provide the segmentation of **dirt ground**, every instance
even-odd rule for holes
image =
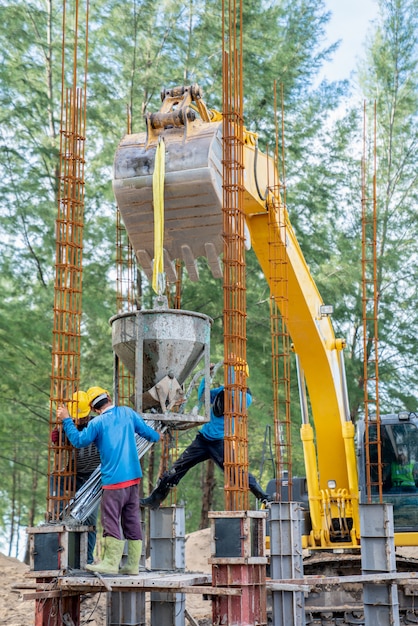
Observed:
[[[0,626],[35,626],[35,604],[33,600],[23,600],[24,595],[33,592],[29,587],[34,579],[24,576],[30,568],[17,559],[7,557],[0,553],[0,574],[1,578],[0,593]],[[210,529],[187,534],[185,550],[186,570],[196,572],[211,572],[211,567],[208,563],[210,552]],[[80,617],[82,626],[106,626],[106,593],[83,596],[81,606]],[[212,624],[211,602],[205,599],[199,594],[187,594],[186,599],[186,607],[191,616],[202,626],[208,626]],[[409,559],[418,557],[418,549],[415,547],[398,549],[397,553]]]
[[[26,577],[29,567],[16,559],[8,557],[0,553],[0,574],[1,578],[0,593],[0,626],[35,626],[35,602],[31,600],[23,600],[24,595],[33,592],[29,587],[33,579]],[[187,534],[185,550],[186,569],[195,572],[211,572],[211,567],[208,563],[210,552],[210,529]],[[106,594],[95,594],[89,597],[83,597],[80,612],[81,624],[88,626],[106,626]],[[186,608],[194,619],[204,626],[211,624],[211,602],[203,599],[201,595],[190,594],[186,595]]]

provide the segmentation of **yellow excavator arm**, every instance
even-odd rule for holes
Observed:
[[[259,151],[254,134],[248,133],[245,140],[244,207],[248,236],[267,281],[280,306],[279,294],[275,294],[275,282],[270,279],[269,239],[273,228],[287,264],[288,282],[287,325],[298,358],[300,385],[308,388],[313,424],[304,414],[301,432],[307,476],[312,532],[305,539],[305,545],[320,547],[358,546],[360,535],[358,507],[358,483],[354,439],[354,427],[348,414],[345,377],[342,353],[345,341],[336,339],[328,313],[311,275],[280,197],[275,191],[277,179],[274,160]],[[191,280],[199,280],[196,258],[205,256],[215,278],[224,276],[219,258],[223,250],[222,231],[222,116],[208,110],[202,101],[200,89],[193,85],[164,91],[162,95],[163,102],[160,112],[147,116],[147,132],[124,136],[115,155],[113,188],[119,209],[140,265],[151,282],[154,244],[152,181],[158,139],[163,136],[165,146],[164,217],[164,269],[170,281],[176,280],[174,261],[182,258]],[[269,203],[273,203],[277,211],[268,211]]]

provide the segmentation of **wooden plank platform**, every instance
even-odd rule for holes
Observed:
[[[402,587],[411,587],[411,589],[418,586],[418,572],[403,572],[381,573],[377,572],[373,574],[346,575],[340,576],[306,576],[299,579],[277,580],[267,579],[266,584],[267,591],[299,591],[308,592],[315,588],[322,587],[330,587],[337,586],[342,587],[346,584],[350,585],[358,583],[363,584],[371,583],[376,584],[381,584],[396,583]]]
[[[70,575],[58,576],[52,581],[38,581],[32,584],[33,593],[23,594],[23,600],[29,600],[58,597],[62,595],[68,595],[94,593],[113,591],[164,592],[197,594],[209,596],[239,596],[243,593],[240,588],[226,587],[211,587],[212,575],[204,573],[196,573],[169,571],[144,571],[135,576],[119,575],[97,575],[83,571],[78,571]]]
[[[97,575],[83,571],[77,571],[72,574],[57,577],[52,581],[40,581],[34,582],[29,585],[14,586],[23,589],[33,589],[32,593],[23,594],[23,600],[43,599],[71,595],[115,591],[164,592],[198,594],[208,596],[242,596],[242,589],[238,587],[212,587],[212,574],[190,572],[164,571],[147,571],[134,576]],[[395,582],[404,587],[409,586],[414,588],[410,595],[417,595],[418,572],[395,572],[363,575],[333,577],[321,576],[306,576],[300,579],[276,580],[266,579],[266,588],[267,592],[282,591],[295,591],[308,592],[315,587],[340,585],[358,583],[371,583],[386,584],[390,582]]]
[[[88,588],[92,591],[105,587],[104,583],[119,591],[137,589],[143,591],[154,591],[161,590],[168,591],[172,590],[178,592],[178,588],[191,587],[198,585],[211,585],[211,575],[202,573],[167,572],[163,571],[146,571],[140,572],[137,576],[119,575],[102,575],[98,577],[93,574],[82,572],[72,576],[64,576],[57,579],[57,586],[63,590],[74,590],[82,588]]]

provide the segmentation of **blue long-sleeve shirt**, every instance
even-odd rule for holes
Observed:
[[[211,405],[210,412],[210,421],[204,424],[200,431],[200,432],[207,440],[219,440],[224,438],[224,416],[218,417],[213,414],[213,403],[217,394],[224,389],[223,384],[222,386],[210,389],[210,401]],[[199,401],[204,401],[205,379],[203,378],[200,383],[198,390],[198,397]],[[247,408],[249,407],[252,401],[252,395],[247,391],[245,395]]]
[[[78,431],[72,419],[68,418],[63,420],[63,428],[71,444],[77,448],[83,448],[94,442],[100,453],[101,465],[101,478],[103,486],[113,485],[140,478],[142,474],[136,447],[135,432],[149,441],[157,442],[161,436],[145,423],[138,413],[128,407],[122,406],[118,407],[112,406],[89,422],[88,426],[83,431]]]

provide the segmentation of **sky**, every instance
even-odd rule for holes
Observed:
[[[332,62],[328,63],[324,66],[324,74],[329,81],[349,78],[350,74],[356,67],[356,58],[360,58],[363,54],[363,45],[370,21],[377,16],[378,9],[377,0],[326,0],[327,9],[333,13],[327,27],[328,43],[332,43],[339,39],[342,40]]]

